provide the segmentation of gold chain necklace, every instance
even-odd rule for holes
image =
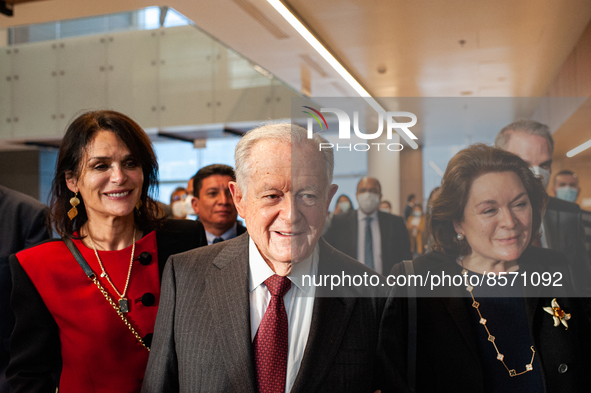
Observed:
[[[106,278],[109,283],[113,289],[119,297],[118,303],[120,312],[125,313],[129,312],[129,305],[128,300],[125,296],[129,285],[132,268],[133,264],[135,249],[135,241],[136,229],[134,225],[134,230],[133,234],[131,258],[126,281],[125,287],[122,293],[119,292],[113,283],[109,275],[107,274],[102,262],[97,251],[95,243],[88,229],[88,235],[90,239],[97,259],[101,268],[102,272],[100,276]]]
[[[525,365],[525,370],[521,372],[517,373],[515,369],[509,369],[509,368],[504,361],[504,356],[499,350],[496,343],[496,338],[490,332],[486,324],[487,320],[483,317],[479,308],[480,303],[475,300],[473,293],[473,287],[467,281],[467,285],[466,289],[470,294],[473,300],[472,307],[474,307],[478,313],[480,319],[479,323],[484,327],[488,336],[488,341],[492,343],[497,353],[497,360],[501,361],[503,365],[506,369],[511,377],[518,376],[524,374],[533,370],[533,363],[535,356],[535,351],[534,346],[531,346],[532,356],[530,363]],[[461,265],[463,269],[461,274],[467,277],[469,271],[463,267],[463,262],[461,257],[459,257],[458,260]]]

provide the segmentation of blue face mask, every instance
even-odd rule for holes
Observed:
[[[571,202],[575,202],[577,198],[578,194],[578,190],[575,188],[568,186],[564,186],[566,187],[561,187],[556,189],[556,196],[557,198]]]

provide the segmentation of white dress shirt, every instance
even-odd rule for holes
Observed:
[[[237,223],[235,223],[231,228],[220,236],[224,241],[227,240],[237,237]],[[212,245],[215,238],[219,237],[207,231],[205,231],[208,244],[208,245]]]
[[[296,379],[307,343],[313,311],[315,291],[314,285],[304,287],[302,275],[316,275],[318,268],[319,253],[317,244],[309,258],[299,263],[293,264],[288,278],[292,281],[292,286],[283,298],[288,320],[288,355],[285,392],[290,392]],[[251,332],[251,341],[255,339],[256,333],[271,299],[271,295],[263,281],[275,274],[265,261],[250,237],[249,242],[250,302]]]
[[[372,235],[373,245],[374,266],[374,270],[382,274],[383,267],[382,263],[381,232],[380,230],[377,211],[374,212],[368,215],[362,212],[360,208],[357,212],[358,223],[357,254],[357,260],[365,265],[365,241],[366,217],[373,217],[370,226]]]

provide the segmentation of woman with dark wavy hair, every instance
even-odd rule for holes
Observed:
[[[60,148],[52,191],[51,216],[53,227],[63,238],[46,242],[11,256],[10,262],[13,279],[11,302],[16,321],[10,344],[11,358],[7,373],[9,383],[13,392],[54,392],[58,385],[60,393],[75,392],[139,392],[148,358],[149,350],[160,294],[160,274],[169,255],[207,244],[203,227],[199,222],[180,220],[165,221],[160,219],[157,205],[153,197],[157,184],[158,164],[148,136],[132,119],[115,111],[96,111],[82,114],[68,127]]]
[[[396,276],[404,275],[412,268],[416,275],[429,279],[426,290],[419,288],[415,298],[409,288],[396,288],[388,300],[383,318],[382,351],[387,370],[385,391],[449,392],[578,392],[588,390],[591,380],[589,376],[591,344],[588,299],[573,298],[566,257],[554,251],[533,246],[532,242],[537,238],[547,196],[540,180],[535,177],[526,163],[514,154],[479,143],[459,152],[450,160],[443,178],[440,194],[434,201],[428,222],[434,239],[433,251],[415,259],[411,266],[396,265],[391,273]],[[437,287],[429,288],[435,277],[442,279]]]

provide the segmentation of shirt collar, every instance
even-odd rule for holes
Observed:
[[[259,251],[251,237],[249,237],[249,259],[250,281],[250,293],[258,287],[268,278],[275,274],[269,265],[265,261]],[[292,268],[288,277],[293,284],[305,293],[309,292],[311,288],[303,285],[303,276],[306,275],[313,277],[317,272],[319,256],[319,246],[316,244],[313,251],[309,257],[298,263],[292,264]]]
[[[220,236],[223,240],[228,240],[236,237],[237,235],[237,223],[233,223],[235,224],[227,231]],[[205,230],[208,243],[209,244],[213,244],[213,240],[218,237],[211,233]]]
[[[362,221],[366,219],[367,217],[371,217],[376,220],[378,215],[377,210],[372,213],[368,215],[364,213],[360,208],[358,211],[357,209],[358,217],[358,221]]]

